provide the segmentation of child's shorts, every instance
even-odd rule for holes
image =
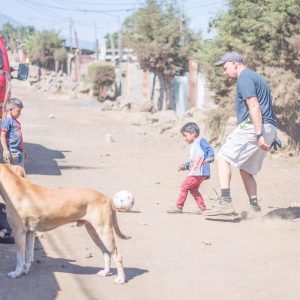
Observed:
[[[20,151],[11,151],[11,164],[14,165],[19,165],[23,167],[24,167],[24,153]]]

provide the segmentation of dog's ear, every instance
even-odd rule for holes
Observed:
[[[13,165],[15,166],[12,166],[14,170],[15,173],[19,176],[24,178],[26,177],[26,173],[23,167],[17,165]]]

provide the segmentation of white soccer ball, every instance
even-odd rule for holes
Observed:
[[[113,197],[113,202],[118,211],[128,211],[133,207],[134,203],[134,198],[132,194],[129,191],[124,190],[117,192]]]

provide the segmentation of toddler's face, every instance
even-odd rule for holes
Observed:
[[[19,108],[15,108],[11,110],[11,114],[14,119],[20,118],[19,117],[21,114],[21,109]]]
[[[189,144],[193,143],[196,138],[197,138],[197,134],[195,132],[189,133],[191,132],[183,132],[182,134],[186,142]]]

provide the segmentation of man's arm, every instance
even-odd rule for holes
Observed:
[[[255,128],[256,135],[260,137],[258,139],[257,141],[260,148],[266,151],[269,151],[271,147],[267,144],[266,143],[262,134],[262,115],[260,105],[258,101],[257,97],[249,97],[246,101],[249,111],[250,116]]]

